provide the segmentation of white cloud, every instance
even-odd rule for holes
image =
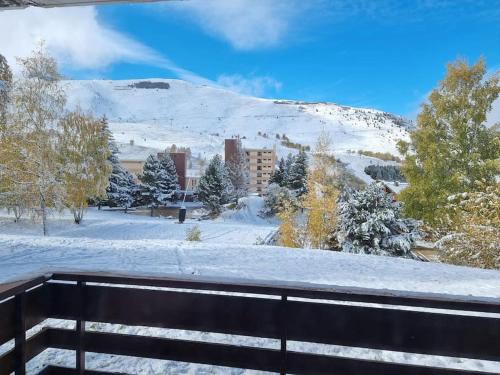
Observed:
[[[311,1],[285,0],[194,0],[172,4],[173,8],[192,18],[208,33],[228,41],[235,49],[247,50],[278,45],[289,33],[293,25],[300,22],[299,15],[303,21],[305,17],[305,9],[311,6]]]
[[[162,59],[151,49],[116,31],[104,26],[98,21],[96,8],[92,7],[75,7],[51,9],[31,8],[20,10],[0,12],[0,53],[4,54],[11,64],[15,64],[15,57],[21,57],[29,55],[37,42],[43,39],[51,53],[62,63],[76,69],[100,69],[118,61],[147,62],[159,63]]]
[[[219,85],[230,90],[238,92],[246,95],[257,96],[263,96],[267,93],[273,92],[274,93],[278,92],[282,86],[281,82],[278,81],[271,77],[266,76],[246,78],[239,74],[229,75],[223,75],[219,76],[216,82]]]
[[[44,40],[50,53],[65,67],[75,70],[89,70],[94,77],[98,71],[115,63],[124,62],[145,64],[158,67],[172,72],[179,78],[193,83],[225,88],[249,95],[260,96],[269,91],[278,91],[282,84],[270,77],[256,77],[246,78],[240,75],[221,75],[215,82],[179,66],[153,49],[105,25],[99,20],[96,8],[92,7],[75,7],[73,8],[54,8],[50,9],[32,8],[21,10],[0,12],[0,53],[6,57],[14,71],[18,70],[15,57],[24,57],[29,55],[40,40]]]

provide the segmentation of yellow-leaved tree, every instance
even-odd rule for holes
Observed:
[[[300,234],[300,230],[297,224],[297,219],[296,208],[291,205],[292,204],[285,203],[285,207],[279,212],[278,212],[277,216],[281,221],[279,228],[279,239],[278,243],[282,246],[295,248],[302,247],[302,243]]]
[[[84,114],[80,109],[69,113],[62,118],[60,122],[59,147],[59,156],[62,167],[62,179],[64,183],[65,191],[64,202],[73,214],[75,223],[79,224],[83,218],[84,213],[90,199],[97,199],[105,196],[112,167],[108,161],[110,154],[108,135],[104,128],[104,123],[100,120],[96,119],[89,115]]]
[[[307,184],[307,192],[302,198],[302,205],[305,210],[305,242],[308,247],[322,249],[332,249],[336,247],[335,233],[336,223],[336,202],[338,195],[338,190],[336,186],[335,165],[336,163],[334,157],[330,154],[332,145],[331,139],[328,133],[322,132],[317,141],[313,154],[313,162],[308,175]]]

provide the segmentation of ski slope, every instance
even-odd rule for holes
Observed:
[[[121,149],[123,159],[144,159],[149,152],[165,149],[173,144],[190,147],[195,155],[209,158],[216,153],[223,153],[223,139],[238,135],[244,138],[244,147],[277,147],[279,155],[293,150],[282,146],[276,135],[286,134],[290,141],[313,147],[320,132],[325,129],[333,139],[333,153],[359,149],[397,153],[396,142],[400,139],[408,140],[408,128],[412,127],[411,123],[399,117],[376,110],[347,107],[331,103],[312,103],[254,98],[223,89],[194,84],[178,80],[150,79],[113,81],[109,80],[63,81],[70,109],[77,106],[97,116],[106,116],[109,120],[111,129]],[[268,136],[258,136],[259,132]]]

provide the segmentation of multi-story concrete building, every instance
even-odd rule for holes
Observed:
[[[274,147],[271,149],[264,148],[260,149],[244,149],[246,155],[250,178],[249,191],[252,193],[256,193],[260,195],[264,194],[269,183],[269,179],[274,171],[276,163],[276,151]],[[225,139],[225,160],[228,161],[235,159],[238,151],[238,139]]]
[[[269,184],[269,180],[275,168],[276,162],[276,152],[275,148],[271,149],[262,148],[264,149],[245,149],[250,172],[250,182],[249,191],[260,195],[265,194],[266,189]]]

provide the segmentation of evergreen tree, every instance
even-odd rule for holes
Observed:
[[[288,174],[287,182],[288,187],[296,192],[297,196],[303,195],[307,190],[307,155],[302,149],[296,157],[295,157]]]
[[[150,155],[144,164],[143,173],[139,178],[143,185],[145,191],[146,199],[151,208],[151,216],[153,213],[153,209],[162,205],[167,205],[178,189],[177,176],[174,163],[169,156],[165,154],[159,158],[154,155]]]
[[[284,162],[283,175],[282,180],[282,184],[279,186],[283,186],[289,188],[290,188],[290,176],[293,165],[295,161],[295,158],[293,154],[289,153],[286,158]]]
[[[139,191],[139,187],[131,173],[120,164],[118,154],[119,152],[107,122],[105,116],[101,121],[103,125],[103,133],[108,137],[108,146],[110,150],[108,161],[112,168],[109,178],[109,183],[106,192],[108,205],[126,208],[125,212],[134,205]]]
[[[229,202],[233,191],[233,187],[229,178],[229,173],[220,156],[221,155],[215,155],[211,160],[203,176],[201,177],[197,192],[199,200],[204,204],[204,206],[210,210],[212,214],[219,214],[222,210],[222,205]]]
[[[225,161],[226,165],[233,188],[233,195],[236,200],[247,195],[249,186],[250,179],[249,170],[249,166],[247,160],[247,156],[244,148],[240,139],[238,139],[236,143],[236,150],[235,154],[231,159]]]
[[[286,187],[282,187],[275,183],[273,183],[268,186],[265,197],[264,202],[264,206],[260,213],[263,216],[268,217],[273,216],[281,212],[286,208],[291,206],[296,210],[299,206],[299,202],[292,192]]]
[[[105,196],[111,168],[107,160],[110,153],[108,146],[108,139],[103,132],[103,123],[77,110],[66,115],[60,122],[61,129],[58,142],[58,151],[62,169],[62,175],[65,191],[65,204],[73,214],[75,223],[79,224],[83,218],[84,211],[87,207],[89,200]]]
[[[430,95],[428,103],[423,104],[421,112],[417,118],[417,129],[411,133],[411,144],[400,143],[400,151],[406,156],[402,169],[409,186],[401,192],[399,197],[404,203],[404,210],[407,215],[434,224],[440,218],[448,196],[458,193],[473,191],[475,181],[485,180],[487,185],[493,185],[500,172],[498,161],[500,157],[500,135],[485,126],[486,116],[500,92],[499,78],[498,74],[488,79],[485,77],[486,71],[484,62],[481,58],[477,63],[469,67],[465,62],[460,60],[448,65],[446,77]]]
[[[347,190],[342,193],[337,204],[338,208],[338,240],[343,252],[395,256],[412,258],[411,248],[415,241],[416,235],[416,225],[413,220],[401,218],[400,205],[394,201],[391,194],[386,193],[384,185],[380,183],[372,183],[366,189],[361,191]]]
[[[269,184],[276,184],[280,186],[284,186],[284,177],[285,173],[286,165],[285,159],[282,157],[279,162],[279,163],[277,167],[271,176],[269,182]]]

